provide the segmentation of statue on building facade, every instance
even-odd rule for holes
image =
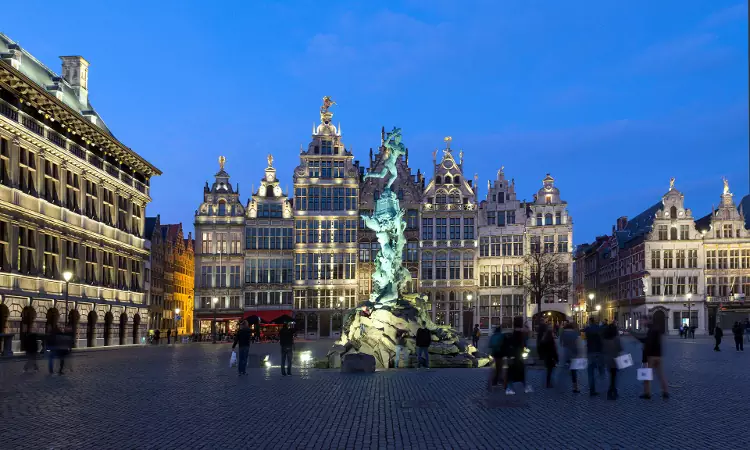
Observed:
[[[363,178],[385,178],[390,174],[390,178],[386,181],[385,190],[389,191],[397,176],[397,162],[399,157],[406,154],[406,148],[401,142],[401,128],[394,127],[392,131],[388,133],[383,145],[385,149],[384,155],[385,157],[383,170],[376,172],[369,172]]]

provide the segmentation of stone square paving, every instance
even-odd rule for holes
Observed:
[[[281,377],[279,367],[250,369],[244,378],[228,367],[229,345],[196,344],[83,352],[69,359],[73,370],[62,376],[46,374],[46,361],[40,361],[40,373],[22,374],[23,360],[0,361],[0,449],[32,448],[161,449],[175,448],[350,449],[438,449],[635,448],[643,449],[744,448],[750,417],[750,354],[738,353],[728,341],[721,353],[712,352],[712,340],[665,340],[667,374],[672,395],[670,400],[638,400],[641,387],[632,368],[621,373],[620,400],[613,402],[602,397],[588,398],[585,373],[580,393],[542,389],[542,370],[528,371],[536,392],[508,398],[500,391],[487,394],[488,369],[391,370],[368,374],[342,374],[334,370],[295,369],[293,377]],[[250,352],[260,355],[278,349],[274,345],[254,346]],[[640,345],[629,339],[628,347],[639,361]],[[278,362],[280,356],[275,351],[270,360]]]

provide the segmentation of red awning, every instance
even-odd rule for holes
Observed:
[[[257,310],[255,311],[247,311],[244,315],[244,319],[254,316],[259,317],[262,321],[266,322],[270,322],[276,319],[285,315],[292,317],[292,310]]]

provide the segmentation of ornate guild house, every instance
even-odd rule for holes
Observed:
[[[355,307],[357,300],[357,241],[359,185],[359,170],[353,159],[352,151],[346,149],[341,139],[341,128],[333,125],[329,108],[335,104],[329,97],[325,97],[320,112],[320,125],[313,125],[312,140],[307,148],[300,151],[300,164],[294,172],[294,206],[295,228],[294,273],[294,300],[295,320],[298,330],[308,337],[313,338],[339,335],[342,325],[342,311]]]
[[[89,63],[82,56],[62,56],[62,75],[56,74],[6,36],[0,33],[0,333],[13,334],[13,344],[2,349],[5,353],[19,349],[19,338],[28,332],[44,333],[54,327],[71,326],[78,346],[124,345],[143,342],[149,320],[144,285],[144,265],[150,255],[144,240],[145,208],[150,201],[149,180],[160,171],[115,138],[88,100]]]
[[[437,323],[449,325],[467,335],[474,323],[476,294],[475,263],[477,244],[477,207],[474,181],[465,179],[463,171],[463,151],[460,150],[457,161],[450,146],[452,139],[446,136],[441,161],[437,161],[437,149],[433,154],[433,176],[424,191],[422,199],[420,231],[421,235],[420,274],[420,292],[428,296],[427,301],[431,304],[433,320]]]

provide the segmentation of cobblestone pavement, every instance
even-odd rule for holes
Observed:
[[[240,377],[228,367],[229,345],[193,344],[82,353],[69,359],[73,369],[62,376],[50,376],[40,360],[40,373],[22,374],[23,360],[0,361],[0,448],[95,448],[99,449],[232,448],[290,449],[297,448],[421,448],[517,448],[639,448],[643,449],[740,447],[750,414],[750,354],[737,353],[728,341],[722,353],[713,353],[711,341],[666,340],[665,347],[671,399],[639,400],[640,387],[632,367],[621,374],[621,399],[615,402],[572,392],[541,389],[542,371],[528,371],[536,392],[507,397],[499,391],[487,394],[488,369],[392,370],[369,374],[344,374],[330,370],[296,369],[292,377],[281,377],[279,367],[250,369],[248,377]],[[634,358],[640,358],[640,347],[631,342]],[[273,354],[270,362],[278,362],[279,354]],[[587,392],[585,376],[581,391]]]

